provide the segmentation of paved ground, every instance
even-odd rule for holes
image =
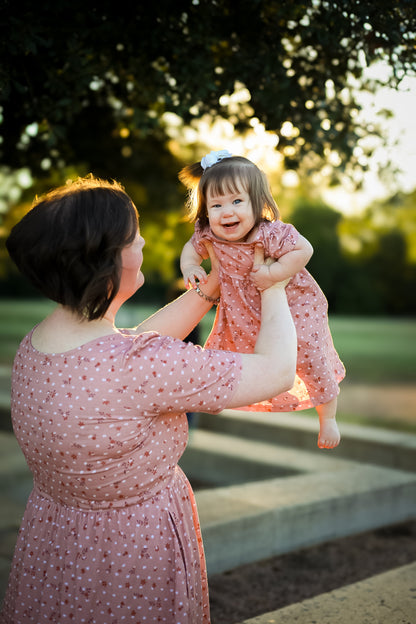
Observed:
[[[332,591],[273,612],[269,612],[243,622],[241,624],[381,624],[415,624],[416,587],[414,582],[416,574],[416,562],[371,577],[359,582]]]
[[[416,561],[416,520],[406,523],[337,540],[242,567],[227,573],[210,577],[210,592],[212,624],[233,624],[307,600],[336,589]],[[302,624],[322,623],[313,617],[299,620]],[[364,620],[349,618],[349,624],[363,624]],[[398,619],[397,623],[416,624],[416,607],[415,620],[411,621]],[[267,618],[263,621],[280,623],[280,618],[272,619]],[[378,624],[378,620],[372,619],[370,624]],[[330,623],[345,621],[337,618]],[[396,624],[396,620],[390,619],[389,624]],[[292,624],[291,620],[285,619],[285,623]]]

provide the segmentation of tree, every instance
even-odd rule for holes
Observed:
[[[415,68],[416,7],[413,0],[307,0],[300,2],[277,0],[163,0],[125,7],[111,1],[71,0],[0,0],[0,90],[1,122],[0,164],[14,168],[28,166],[37,176],[57,167],[83,161],[88,169],[100,153],[121,153],[127,160],[142,137],[155,134],[163,145],[165,112],[172,111],[188,122],[206,113],[230,116],[220,98],[242,84],[251,94],[250,108],[230,117],[237,131],[247,126],[251,115],[257,116],[268,130],[276,131],[288,165],[295,169],[301,162],[310,169],[319,168],[330,153],[337,153],[337,168],[360,166],[352,152],[358,138],[365,132],[358,121],[354,80],[361,80],[364,65],[386,58],[392,70],[390,83],[394,85]]]
[[[323,203],[315,200],[308,200],[300,197],[296,202],[290,217],[291,222],[310,242],[314,249],[314,253],[307,266],[308,271],[314,276],[325,293],[331,307],[335,304],[339,282],[345,266],[337,230],[342,215]]]
[[[334,253],[334,265],[329,270],[337,274],[337,279],[333,282],[331,311],[346,314],[373,314],[414,315],[416,311],[416,297],[414,285],[416,281],[416,253],[415,249],[416,217],[416,192],[407,195],[397,194],[383,202],[376,202],[359,215],[344,215],[337,227],[338,240],[337,245],[342,251],[341,261]],[[312,219],[317,216],[313,212]],[[324,221],[324,229],[328,229]]]

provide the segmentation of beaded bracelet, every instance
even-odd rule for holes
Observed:
[[[220,297],[216,298],[213,298],[209,296],[202,292],[198,284],[197,284],[194,289],[197,294],[204,299],[209,302],[215,304],[213,305],[218,305],[220,302]]]

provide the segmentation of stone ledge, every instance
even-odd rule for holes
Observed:
[[[413,563],[321,595],[273,612],[266,613],[260,616],[246,620],[240,624],[335,624],[359,624],[410,624],[415,621],[416,605],[416,563]]]
[[[189,478],[196,480],[204,486],[204,480],[212,486],[231,485],[280,476],[293,476],[301,473],[330,471],[346,468],[354,463],[318,449],[311,451],[281,446],[274,443],[269,443],[202,429],[193,431],[187,448],[179,463]]]
[[[241,410],[225,410],[218,415],[199,414],[198,426],[206,430],[219,431],[226,434],[238,436],[254,441],[263,441],[310,451],[316,450],[317,446],[318,424],[318,419],[298,413],[283,413],[245,412]],[[342,436],[341,444],[337,448],[330,451],[331,456],[338,458],[343,458],[364,463],[368,463],[416,472],[416,434],[393,431],[376,427],[368,427],[339,422]],[[324,453],[328,451],[319,451]]]
[[[316,473],[276,479],[196,492],[196,496],[209,574],[221,573],[244,564],[292,551],[321,542],[408,520],[416,516],[416,476],[410,473],[357,464],[354,468],[326,473]]]

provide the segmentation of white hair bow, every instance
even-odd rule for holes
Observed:
[[[201,159],[201,165],[204,170],[212,166],[223,159],[226,158],[232,157],[232,154],[227,150],[220,150],[218,151],[212,151]]]

